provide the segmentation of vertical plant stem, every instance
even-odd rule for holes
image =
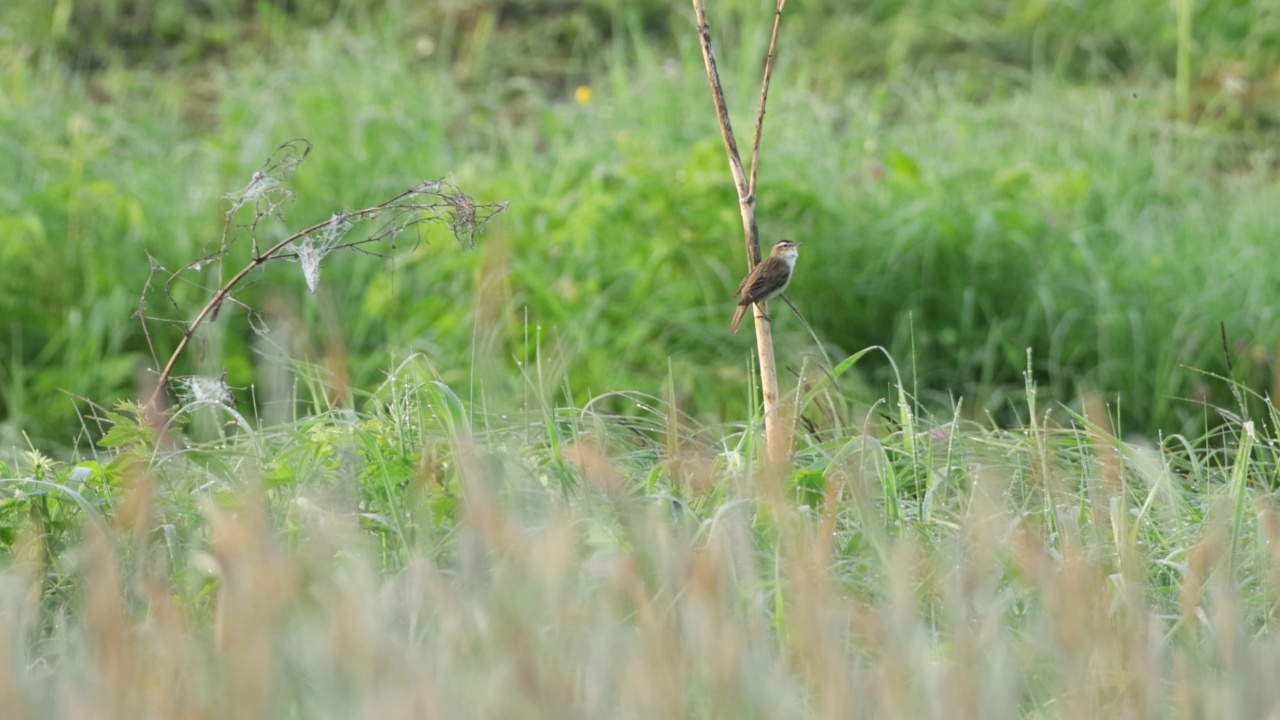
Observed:
[[[712,97],[726,150],[729,166],[737,190],[749,271],[759,262],[761,256],[755,209],[754,181],[760,136],[778,29],[785,0],[778,3],[758,112],[753,156],[752,179],[749,183],[740,158],[712,47],[710,33],[702,0],[692,0]],[[777,477],[789,459],[790,450],[787,432],[788,424],[780,411],[780,395],[769,322],[762,303],[754,305],[754,312],[765,425],[768,465]]]

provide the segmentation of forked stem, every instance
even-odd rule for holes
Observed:
[[[775,19],[762,84],[754,138],[750,181],[743,169],[714,55],[703,0],[692,0],[700,41],[713,101],[738,195],[749,271],[760,261],[761,255],[756,216],[755,195],[759,150],[767,97],[781,18],[786,0],[777,0]],[[783,416],[770,326],[762,302],[753,306],[763,402],[768,464],[775,475],[780,475],[790,458],[789,424]]]

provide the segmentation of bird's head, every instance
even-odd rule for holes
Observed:
[[[777,257],[794,259],[797,255],[797,249],[802,243],[787,239],[782,239],[774,245],[771,251],[771,255]]]

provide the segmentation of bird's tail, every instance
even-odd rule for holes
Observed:
[[[737,307],[730,326],[730,333],[736,333],[739,327],[741,321],[749,305],[747,304],[737,305]]]

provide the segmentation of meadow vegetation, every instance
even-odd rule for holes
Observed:
[[[683,3],[400,2],[88,2],[0,7],[0,516],[0,705],[9,717],[817,717],[1262,717],[1280,711],[1280,642],[1271,634],[1280,600],[1280,521],[1275,512],[1280,266],[1271,259],[1279,204],[1280,12],[1247,2],[1036,2],[804,3],[788,8],[765,130],[758,204],[763,239],[805,240],[790,294],[817,336],[775,302],[773,332],[795,410],[795,459],[782,477],[764,471],[749,338],[726,333],[742,259],[739,218],[688,9]],[[443,175],[480,202],[510,202],[470,250],[443,227],[417,226],[381,253],[328,256],[313,295],[295,263],[271,264],[237,297],[264,317],[229,303],[197,337],[178,374],[226,378],[237,399],[190,392],[162,419],[131,403],[157,372],[135,312],[153,269],[175,270],[217,249],[228,201],[284,140],[304,137],[315,149],[287,180],[294,197],[257,229],[263,243]],[[741,129],[751,117],[773,3],[737,0],[709,7],[723,77]],[[214,264],[184,274],[164,312],[190,318],[218,284]],[[160,322],[151,327],[162,361],[181,331]],[[251,259],[243,234],[232,258]]]

